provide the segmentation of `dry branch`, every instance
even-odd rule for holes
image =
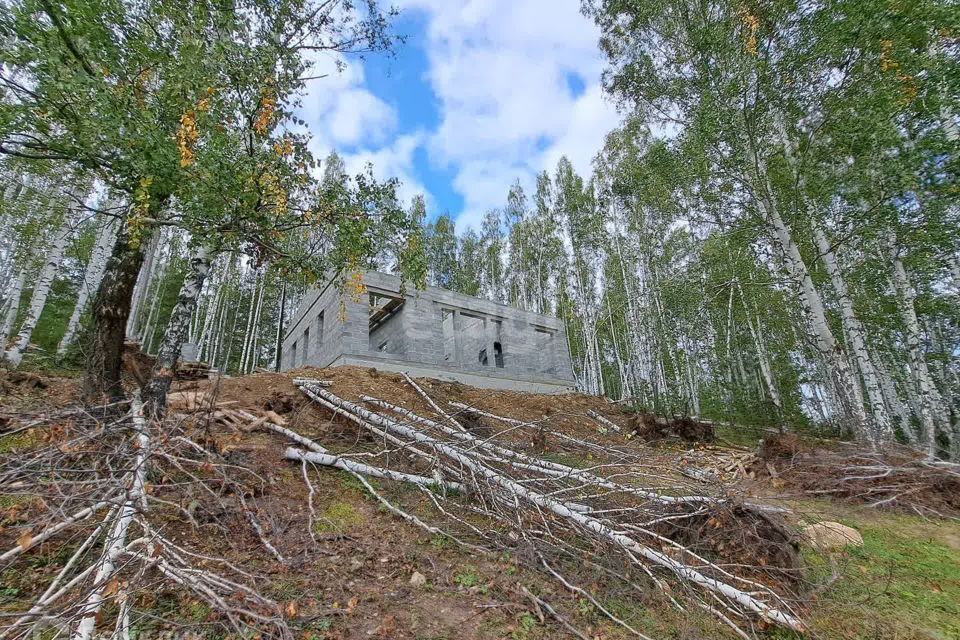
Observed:
[[[461,468],[460,481],[472,487],[471,495],[491,502],[503,523],[521,519],[527,510],[541,513],[549,512],[578,536],[586,536],[621,553],[633,564],[642,565],[642,560],[672,573],[686,584],[693,585],[719,598],[729,611],[739,616],[754,616],[796,630],[802,630],[804,625],[775,592],[756,582],[738,578],[707,560],[643,527],[616,525],[609,516],[593,515],[593,509],[572,501],[569,494],[576,493],[589,499],[590,494],[605,495],[612,491],[620,492],[623,487],[606,479],[567,467],[559,478],[549,461],[537,460],[503,446],[482,441],[476,437],[415,415],[407,410],[367,397],[363,400],[394,410],[409,420],[403,423],[365,409],[303,379],[298,385],[308,397],[380,435],[389,435],[395,440],[414,444],[422,450],[435,452],[437,465],[445,458],[448,468]],[[677,503],[653,492],[626,491],[644,499],[647,503],[633,509],[652,510],[655,504]],[[669,544],[680,552],[679,556],[697,560],[696,566],[688,564],[652,547],[650,543]],[[715,576],[730,577],[750,586],[750,592],[739,588]],[[482,415],[525,425],[530,424],[474,410]],[[529,532],[522,529],[514,534],[529,539]],[[414,428],[411,423],[430,428],[432,433]],[[593,449],[596,445],[570,438]],[[549,544],[558,544],[560,539],[550,538]],[[510,474],[522,472],[526,474],[515,477]],[[513,510],[519,518],[507,515]],[[549,487],[558,483],[564,488]]]

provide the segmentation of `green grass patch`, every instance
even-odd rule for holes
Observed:
[[[40,429],[29,429],[29,430],[10,436],[6,436],[0,437],[0,454],[5,454],[14,453],[20,451],[27,451],[39,448],[44,445],[42,434]]]
[[[364,519],[354,506],[348,503],[342,502],[335,502],[328,506],[322,513],[320,517],[314,524],[314,529],[316,533],[342,533],[350,531],[360,525]]]
[[[864,547],[850,549],[832,558],[810,552],[805,553],[815,580],[826,585],[836,570],[840,577],[824,590],[811,608],[813,628],[826,638],[899,638],[960,639],[960,524],[945,522],[934,522],[911,516],[870,514],[861,519],[855,516],[842,518],[845,523],[858,529],[864,538]]]
[[[593,461],[557,452],[545,452],[541,457],[546,460],[571,467],[580,469],[589,467],[595,464]]]

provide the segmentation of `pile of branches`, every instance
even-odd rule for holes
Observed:
[[[433,409],[432,419],[373,396],[361,396],[362,406],[331,393],[328,382],[298,378],[293,383],[316,404],[357,427],[366,450],[335,454],[322,444],[278,424],[263,424],[292,441],[285,458],[300,462],[311,499],[314,493],[307,465],[333,466],[353,474],[389,511],[433,534],[474,550],[509,551],[527,565],[538,568],[637,638],[646,636],[602,605],[594,584],[643,600],[652,584],[678,608],[698,607],[714,615],[746,639],[756,626],[777,625],[799,631],[805,627],[789,587],[799,567],[794,537],[775,508],[746,504],[721,493],[691,493],[678,471],[645,461],[639,452],[586,441],[536,425],[455,403],[448,413],[409,377],[405,379]],[[387,499],[368,479],[372,477],[400,481],[417,487],[441,517],[429,522]],[[565,455],[595,462],[588,468],[579,468],[522,451],[522,442],[556,442]],[[473,433],[457,419],[459,415],[498,423],[498,430]],[[541,606],[577,637],[588,637],[540,598]]]
[[[761,444],[758,460],[753,467],[757,473],[777,479],[785,487],[811,495],[828,497],[882,509],[892,509],[914,513],[927,517],[960,518],[960,464],[924,458],[911,448],[892,446],[885,451],[870,452],[855,444],[834,443],[829,446],[816,446],[792,434],[766,437]]]
[[[0,572],[4,575],[30,575],[21,598],[22,610],[11,612],[7,605],[0,639],[37,637],[40,633],[86,640],[109,629],[109,636],[126,639],[146,625],[175,626],[177,621],[160,619],[147,604],[162,592],[201,601],[218,613],[226,632],[240,636],[254,631],[276,637],[293,638],[280,606],[255,588],[260,578],[232,564],[219,553],[208,555],[177,540],[178,526],[219,528],[225,536],[239,525],[250,529],[280,562],[284,560],[263,534],[256,510],[248,504],[267,483],[253,472],[228,462],[211,447],[202,429],[186,421],[169,419],[163,423],[145,418],[138,393],[132,399],[93,410],[78,407],[38,419],[0,435],[4,438],[33,438],[37,444],[15,453],[0,454],[0,489],[5,505],[0,517]],[[184,495],[196,496],[189,508],[184,507]],[[200,524],[197,520],[210,513],[219,515]]]

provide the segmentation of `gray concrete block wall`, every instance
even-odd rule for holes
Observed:
[[[572,387],[574,379],[562,323],[554,317],[520,310],[495,302],[474,298],[439,288],[429,287],[422,291],[412,290],[405,291],[403,307],[369,334],[369,295],[365,293],[359,298],[329,286],[321,290],[313,290],[304,297],[283,342],[285,359],[281,368],[288,369],[306,364],[322,367],[339,362],[382,362],[394,367],[404,364],[413,370],[433,370],[447,378],[461,372],[464,380],[482,381],[486,387],[499,378],[567,390]],[[444,337],[442,321],[444,310],[478,316],[476,330],[459,335],[460,362],[444,361]],[[370,292],[397,295],[400,289],[400,277],[369,271],[364,277],[364,283]],[[309,325],[312,344],[317,336],[316,318],[321,310],[324,314],[324,340],[322,345],[314,345],[306,355],[303,351],[303,335]],[[503,368],[495,367],[495,341],[502,346]],[[487,349],[487,365],[481,365],[478,356],[481,349]],[[297,362],[291,362],[288,354],[297,341]],[[377,352],[377,348],[385,339],[388,343],[388,353]],[[549,340],[537,330],[550,332]]]
[[[300,367],[309,364],[315,366],[325,366],[336,359],[343,351],[343,336],[344,324],[340,316],[340,292],[333,286],[322,289],[310,289],[304,297],[298,310],[290,324],[282,344],[283,359],[280,366],[284,370]],[[322,342],[318,340],[318,316],[323,313],[323,329]],[[304,334],[309,327],[310,337],[309,351],[304,352]],[[292,359],[292,345],[297,344],[296,360]]]

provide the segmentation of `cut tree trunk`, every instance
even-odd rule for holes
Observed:
[[[149,416],[160,416],[165,412],[166,399],[180,355],[182,345],[187,335],[191,317],[195,311],[199,295],[210,269],[211,255],[208,247],[201,245],[189,262],[189,269],[168,322],[164,337],[159,349],[151,378],[145,387],[143,393],[144,403]]]

